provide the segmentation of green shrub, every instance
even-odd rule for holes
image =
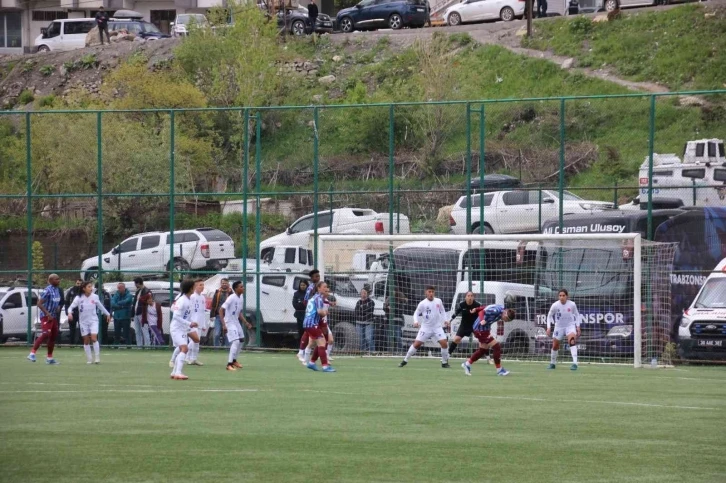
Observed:
[[[18,102],[23,105],[29,104],[30,103],[34,101],[34,96],[32,91],[26,89],[26,90],[22,91],[20,95],[19,94]]]

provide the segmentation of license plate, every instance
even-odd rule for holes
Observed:
[[[332,23],[330,22],[324,22],[323,25],[326,26],[332,26]]]
[[[725,341],[719,340],[699,340],[698,342],[698,346],[701,347],[723,347],[723,342]]]
[[[426,11],[425,10],[424,8],[417,8],[417,11],[422,12]]]
[[[577,346],[578,350],[585,351],[586,349],[586,345],[582,344],[579,344],[578,342]]]

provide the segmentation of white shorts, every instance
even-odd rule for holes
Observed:
[[[557,341],[562,341],[567,335],[571,334],[575,334],[577,333],[576,329],[576,325],[570,325],[566,327],[559,327],[555,326],[553,336],[553,338],[559,340]]]
[[[427,341],[433,337],[437,341],[444,340],[448,339],[442,327],[434,328],[429,328],[421,327],[416,337],[416,341],[423,342]]]
[[[227,336],[228,342],[232,343],[237,340],[244,340],[244,333],[242,329],[241,324],[237,323],[227,323]]]
[[[184,346],[188,345],[187,331],[171,330],[170,334],[174,347]]]
[[[98,320],[87,323],[80,323],[80,330],[81,336],[96,335],[98,334],[98,330],[99,324]]]

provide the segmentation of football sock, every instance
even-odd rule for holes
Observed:
[[[495,365],[497,369],[501,368],[501,346],[500,344],[496,344],[492,349]]]
[[[304,361],[306,364],[310,362],[313,350],[311,349],[313,348],[306,348],[304,352]]]
[[[417,351],[417,350],[412,344],[408,350],[406,356],[404,357],[404,361],[408,362],[408,361]]]
[[[308,345],[309,341],[309,337],[307,333],[305,333],[302,337],[301,339],[299,348],[301,352],[305,350],[305,349]]]
[[[187,358],[190,362],[196,359],[195,354],[196,342],[190,341],[188,345],[188,349]]]
[[[333,350],[333,344],[331,343],[329,343],[326,350],[327,356],[329,359],[331,355]]]
[[[234,361],[236,361],[239,356],[240,353],[242,349],[243,340],[238,340],[237,343],[237,347],[235,353]]]
[[[176,359],[174,371],[174,375],[182,375],[183,373],[183,368],[185,361],[186,357],[185,353],[180,351]]]
[[[445,364],[446,363],[448,363],[449,356],[449,352],[448,349],[444,348],[442,348],[441,351],[441,362]]]
[[[457,343],[452,341],[449,344],[448,350],[449,354],[453,354],[453,353],[456,349],[458,345]]]
[[[177,359],[176,358],[180,352],[180,348],[179,347],[175,347],[175,348],[170,361],[173,362]]]
[[[88,361],[92,361],[92,356],[91,349],[90,345],[85,345],[85,343],[83,347]]]
[[[557,358],[557,351],[555,350],[551,350],[551,364],[556,364]]]
[[[96,359],[99,359],[100,357],[100,345],[98,341],[94,341],[96,342],[93,342],[93,351],[94,349]]]
[[[474,363],[478,360],[485,354],[488,352],[488,349],[480,348],[478,348],[467,361],[470,365]]]
[[[228,363],[231,364],[234,360],[236,356],[237,351],[237,347],[240,343],[239,340],[235,340],[231,345],[229,351],[228,359]]]
[[[577,346],[578,345],[572,345],[571,347],[570,345],[571,356],[572,354],[573,363],[576,364],[578,363]]]
[[[321,360],[323,367],[327,366],[330,364],[329,363],[326,350],[324,346],[320,346],[318,349],[319,356]]]

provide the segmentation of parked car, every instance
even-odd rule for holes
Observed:
[[[131,34],[146,40],[156,40],[166,38],[171,38],[171,35],[163,33],[157,26],[140,18],[130,17],[120,17],[120,12],[116,12],[115,16],[109,20],[108,28],[110,32],[125,30]]]
[[[690,307],[685,310],[679,326],[678,335],[679,342],[678,347],[680,355],[684,358],[702,360],[706,359],[721,360],[726,356],[726,259],[723,259],[715,268],[713,272],[706,280]]]
[[[5,342],[11,337],[23,340],[27,338],[28,316],[29,310],[31,314],[31,320],[35,321],[38,316],[37,302],[40,290],[36,289],[32,289],[31,294],[31,308],[27,304],[27,287],[0,287],[0,341]]]
[[[486,234],[525,233],[537,233],[542,227],[538,224],[558,215],[559,205],[558,191],[541,190],[541,201],[539,190],[518,190],[516,191],[501,191],[484,194],[478,194],[471,197],[471,208],[467,207],[467,196],[462,196],[455,204],[450,215],[451,231],[456,234],[467,234],[466,218],[470,208],[471,233],[478,233],[481,224]],[[585,200],[567,191],[564,191],[563,207],[566,214],[579,213],[609,209],[613,207],[612,203]],[[484,206],[484,222],[480,221],[480,204],[483,200]]]
[[[85,47],[85,43],[86,35],[95,27],[95,19],[91,18],[77,18],[73,19],[61,19],[51,22],[47,27],[41,28],[41,33],[34,41],[35,50],[38,52],[59,51],[66,51],[78,49]]]
[[[296,36],[301,36],[313,33],[315,29],[307,13],[307,8],[303,11],[299,9],[288,9],[285,11],[278,11],[276,15],[277,25],[279,29]]]
[[[179,36],[187,36],[192,28],[205,27],[209,25],[208,21],[205,15],[201,14],[179,14],[170,25],[172,31],[172,35],[176,37]]]
[[[338,234],[371,234],[382,233],[389,234],[389,213],[378,213],[371,209],[355,208],[338,208],[318,212],[318,234],[325,234],[329,233]],[[309,214],[300,218],[290,225],[286,232],[274,236],[263,241],[260,245],[262,257],[266,248],[280,245],[297,246],[311,248],[310,239],[314,232],[315,214]],[[394,233],[401,234],[410,234],[409,218],[402,214],[394,213]]]
[[[444,13],[444,19],[447,24],[451,26],[456,26],[464,23],[498,19],[505,21],[511,21],[524,15],[526,3],[524,0],[463,0],[463,1],[448,8]]]
[[[326,33],[332,33],[334,29],[333,21],[329,15],[323,13],[319,13],[316,19],[316,23],[314,27],[314,32],[319,34]],[[301,14],[306,17],[308,17],[309,13],[307,8],[303,6],[298,6],[294,12]],[[278,26],[282,26],[282,20],[280,17],[281,13],[278,13]]]
[[[345,33],[349,33],[355,30],[371,30],[379,28],[388,28],[396,30],[406,27],[413,27],[418,28],[423,27],[426,21],[426,0],[363,0],[353,7],[343,9],[337,13],[336,21],[338,28]]]
[[[173,261],[171,257],[171,232],[152,232],[135,235],[125,240],[102,256],[102,269],[108,271],[122,271],[128,276],[136,275],[149,277],[166,272],[172,269],[181,271],[205,269],[217,271],[225,267],[230,259],[235,257],[234,241],[227,234],[214,228],[201,228],[192,230],[182,230],[174,232]],[[82,262],[81,277],[85,280],[92,280],[97,277],[98,257],[91,257]]]

